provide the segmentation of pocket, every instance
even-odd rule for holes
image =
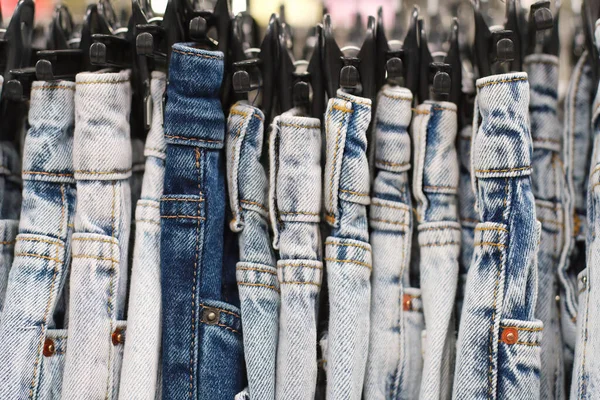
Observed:
[[[541,349],[540,345],[542,338],[543,324],[540,320],[530,321],[525,321],[504,319],[500,321],[500,325],[498,349],[498,380],[497,399],[539,399],[540,383],[540,359]]]
[[[48,329],[46,333],[46,337],[43,346],[43,355],[41,362],[38,385],[36,391],[36,398],[43,400],[60,400],[61,398],[63,373],[67,343],[67,330]]]

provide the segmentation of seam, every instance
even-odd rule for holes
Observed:
[[[204,202],[204,198],[198,199],[184,199],[168,197],[165,197],[161,198],[161,201],[169,201],[188,202]]]
[[[128,173],[132,171],[131,167],[130,169],[121,170],[117,169],[110,171],[100,171],[80,170],[75,170],[74,172],[78,174],[98,175],[119,174]]]
[[[342,106],[335,104],[333,104],[332,108],[337,110],[340,111],[347,113],[353,113],[354,111],[352,109]]]
[[[335,243],[330,241],[326,241],[325,244],[326,245],[338,246],[353,247],[359,248],[367,251],[371,252],[371,249],[366,246],[361,245],[357,244],[347,243]]]
[[[198,275],[198,262],[200,238],[199,239],[200,231],[200,219],[197,219],[196,230],[196,236],[195,255],[193,276],[192,289],[192,294],[191,323],[192,331],[190,345],[190,379],[188,397],[193,398],[193,386],[194,364],[193,356],[194,354],[194,345],[196,334],[195,324],[196,322],[196,298],[195,293],[198,282],[197,283]],[[196,161],[195,163],[198,182],[197,189],[202,196],[200,179],[201,175],[200,168],[200,152],[197,147],[195,150],[195,157]],[[200,203],[197,203],[197,215],[200,216]]]
[[[66,204],[65,197],[64,185],[61,184],[60,187],[62,204],[61,205],[61,218],[60,222],[59,229],[58,231],[62,233],[63,225],[64,225],[65,213],[65,208]]]
[[[72,256],[73,259],[78,258],[92,259],[102,261],[109,261],[113,263],[118,263],[119,261],[111,257],[104,257],[88,255],[81,254],[77,254]]]
[[[319,213],[309,212],[301,212],[303,211],[297,212],[281,212],[280,210],[279,214],[282,215],[304,215],[317,216],[321,215]]]
[[[429,111],[425,110],[420,110],[415,108],[411,108],[411,109],[415,114],[420,115],[429,115],[430,113]]]
[[[387,223],[395,225],[405,226],[408,227],[409,225],[405,223],[401,222],[393,221],[382,219],[371,218],[371,221],[374,222],[378,222]]]
[[[64,177],[73,177],[74,174],[70,173],[55,173],[40,171],[22,171],[22,174],[41,175],[55,176]]]
[[[179,218],[188,219],[194,219],[199,221],[201,220],[205,220],[205,218],[204,217],[196,216],[175,215],[171,215],[173,216],[161,216],[161,218],[166,219],[175,219]]]
[[[499,343],[503,343],[507,345],[507,346],[518,345],[532,346],[535,347],[540,346],[540,343],[538,342],[526,342],[518,341],[512,344],[513,345],[503,342],[505,341],[499,340],[498,341]]]
[[[536,142],[546,142],[555,143],[559,144],[563,142],[562,141],[557,139],[545,138],[537,138],[533,139],[534,144]]]
[[[548,209],[554,211],[560,211],[561,208],[559,204],[557,204],[554,206],[549,206],[544,204],[538,203],[536,203],[536,207],[538,207]]]
[[[198,305],[203,308],[217,309],[220,312],[231,315],[237,318],[240,318],[240,315],[236,313],[230,311],[217,307],[208,306],[202,303],[199,303]]]
[[[267,207],[262,204],[261,203],[248,200],[242,200],[244,199],[240,200],[240,203],[245,204],[255,205],[256,206],[267,212],[269,212],[268,211]]]
[[[364,193],[358,192],[342,189],[340,189],[340,192],[351,194],[359,196],[369,196],[369,193]]]
[[[507,229],[499,227],[477,227],[473,230],[476,231],[499,231],[508,233],[509,232]]]
[[[263,272],[272,275],[277,276],[277,274],[276,272],[261,268],[251,267],[236,267],[236,270],[245,271],[252,271]]]
[[[154,224],[159,226],[161,225],[160,222],[154,221],[155,220],[145,219],[135,219],[135,222],[144,222]]]
[[[428,189],[444,189],[455,190],[459,189],[457,187],[447,186],[438,186],[426,185],[428,186],[423,186],[423,189],[427,190]]]
[[[0,245],[12,245],[16,243],[16,241],[0,241]]]
[[[347,259],[326,258],[325,258],[324,260],[339,263],[346,263],[355,264],[366,267],[371,270],[372,266],[370,264],[363,262],[355,260]]]
[[[36,86],[31,88],[31,91],[37,90],[52,89],[66,89],[74,91],[75,89],[75,87],[73,86],[59,85],[54,85],[50,86]]]
[[[213,59],[222,60],[223,58],[224,57],[218,56],[206,55],[204,54],[192,52],[187,52],[180,50],[176,49],[172,49],[173,52],[178,53],[184,55],[189,55],[197,57],[209,59]]]
[[[241,111],[239,111],[237,110],[232,107],[229,112],[230,114],[244,116],[242,117],[247,117],[248,115],[249,114]]]
[[[287,127],[291,127],[303,129],[320,129],[320,126],[303,125],[299,124],[295,124],[280,122],[279,125],[282,126]]]
[[[398,96],[386,94],[385,92],[382,92],[382,96],[392,99],[397,100],[410,101],[411,103],[413,99],[409,97]]]
[[[502,80],[488,82],[477,85],[477,88],[481,88],[502,83],[506,83],[522,81],[527,81],[527,77],[523,77],[519,78],[515,78]]]
[[[452,241],[449,242],[433,243],[431,243],[421,244],[420,247],[438,247],[452,245],[460,245],[460,242]]]
[[[64,244],[56,241],[34,238],[25,238],[19,237],[19,238],[12,242],[0,242],[0,244],[13,244],[16,242],[26,241],[35,242],[40,242],[58,246],[60,247],[64,247]]]
[[[531,170],[531,166],[526,166],[528,167],[523,167],[504,169],[487,169],[489,170],[482,169],[476,169],[475,172],[480,173],[492,173],[509,172],[518,171]]]
[[[140,204],[139,202],[138,207],[142,208],[145,207],[149,208],[160,209],[160,206],[155,204],[141,203]]]
[[[228,172],[229,178],[228,177],[230,183],[234,184],[233,176],[234,174],[234,170],[238,170],[239,172],[239,167],[240,163],[238,162],[237,168],[234,168],[235,164],[235,158],[238,149],[241,154],[242,148],[241,150],[242,144],[241,142],[237,147],[236,143],[240,137],[244,123],[239,124],[234,137],[231,142],[232,151],[231,154],[231,164],[232,168],[230,168]],[[235,197],[239,197],[239,182],[234,182],[238,188],[237,192]],[[235,207],[241,212],[241,208],[239,205]],[[235,178],[239,178],[238,174]]]
[[[391,166],[398,166],[396,167],[406,166],[410,165],[410,162],[397,163],[393,162],[386,161],[378,159],[374,162],[381,164]]]
[[[284,284],[303,285],[312,285],[317,287],[321,287],[321,285],[313,282],[309,282],[291,281],[280,281],[280,284]]]
[[[444,226],[442,227],[436,227],[418,228],[419,233],[420,232],[428,231],[453,230],[460,231],[461,229],[460,227],[452,226]]]
[[[207,139],[191,138],[181,136],[164,134],[166,135],[163,135],[167,138],[174,139],[186,140],[191,141],[196,141],[206,143],[214,143],[221,144],[224,142],[221,140],[211,140]]]
[[[201,322],[207,325],[212,325],[222,327],[233,332],[233,333],[240,334],[240,332],[224,324],[219,323],[213,324],[207,324],[203,321],[201,319]]]
[[[341,131],[344,124],[344,118],[342,118],[339,125],[336,137],[335,145],[332,163],[332,167],[330,177],[330,207],[333,214],[331,220],[327,221],[333,224],[335,222],[335,212],[334,207],[333,187],[335,172],[336,172],[339,143],[341,135]],[[332,118],[333,111],[330,108],[329,113],[329,118]]]
[[[113,241],[105,239],[93,238],[84,238],[79,237],[71,239],[74,241],[84,241],[97,242],[113,244],[117,245],[119,243],[116,243]]]
[[[433,110],[440,111],[448,111],[455,112],[456,114],[457,110],[455,109],[444,107],[434,107]]]
[[[500,325],[501,330],[502,329],[511,328],[516,329],[519,331],[538,332],[543,331],[543,328],[523,328],[514,326],[510,326]]]
[[[491,246],[500,248],[504,248],[507,246],[505,245],[500,243],[488,242],[478,242],[474,243],[474,246]]]
[[[90,81],[76,82],[76,85],[82,85],[101,84],[114,84],[125,83],[129,82],[129,79],[125,79],[125,80],[105,81],[98,80],[96,81]]]
[[[381,203],[374,199],[371,201],[371,205],[377,206],[385,208],[395,209],[403,211],[410,211],[409,206],[403,207],[393,205],[389,205]]]
[[[238,282],[238,286],[260,287],[262,287],[274,290],[275,291],[278,293],[280,292],[275,286],[264,284],[258,283],[254,283]]]
[[[564,224],[558,221],[551,220],[539,218],[537,218],[538,221],[547,223],[554,224],[558,226],[563,226]]]
[[[60,260],[59,259],[48,256],[38,255],[39,254],[21,252],[19,253],[15,253],[14,255],[15,257],[19,256],[30,257],[39,258],[47,260],[56,262],[60,262]]]
[[[302,267],[314,269],[318,269],[320,270],[324,268],[321,266],[312,265],[304,264],[280,264],[276,267],[280,268],[287,267]]]

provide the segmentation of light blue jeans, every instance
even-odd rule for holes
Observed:
[[[23,174],[24,183],[23,204],[13,266],[9,274],[5,305],[0,325],[0,381],[0,399],[60,399],[66,343],[66,330],[56,329],[63,321],[55,321],[54,316],[69,270],[71,251],[71,240],[76,202],[75,180],[73,170],[73,140],[75,83],[59,81],[55,82],[33,82],[29,118],[30,128],[25,140]]]
[[[123,318],[127,285],[127,268],[129,236],[131,221],[131,198],[129,180],[132,165],[129,122],[129,114],[131,102],[130,71],[115,73],[81,73],[76,76],[74,149],[73,154],[78,201],[73,238],[73,259],[70,280],[69,323],[68,327],[69,345],[66,357],[63,384],[63,399],[117,399],[126,323]]]
[[[275,118],[269,144],[270,169],[269,196],[270,217],[274,235],[273,244],[279,251],[277,271],[281,294],[280,314],[276,372],[276,398],[283,400],[314,400],[317,377],[317,311],[323,271],[321,243],[319,228],[322,186],[321,181],[321,128],[319,119],[300,116],[298,109],[293,109]]]
[[[473,262],[469,270],[457,345],[457,354],[453,394],[453,399],[540,399],[540,347],[543,325],[535,316],[537,296],[537,259],[540,225],[536,220],[535,205],[531,184],[532,145],[529,122],[529,86],[526,73],[512,73],[487,77],[477,81],[478,94],[475,105],[472,153],[472,181],[476,198],[476,205],[482,220],[475,229]],[[481,115],[481,125],[477,123]]]

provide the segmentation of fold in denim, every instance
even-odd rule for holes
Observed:
[[[327,398],[361,399],[367,361],[370,321],[372,253],[369,241],[367,207],[370,202],[370,183],[367,150],[367,132],[371,118],[371,100],[348,94],[338,89],[337,97],[330,100],[325,114],[326,158],[324,185],[326,220],[332,228],[330,235],[326,240],[327,283],[329,299],[329,323],[327,351],[324,355],[327,361],[327,381],[326,388]]]
[[[236,272],[241,304],[241,315],[244,332],[244,349],[249,397],[253,400],[273,400],[275,396],[275,388],[277,345],[279,326],[279,283],[277,277],[276,259],[271,246],[268,219],[268,182],[266,172],[260,161],[263,146],[264,124],[264,116],[261,110],[243,102],[237,102],[231,109],[229,115],[226,149],[227,173],[230,204],[233,216],[230,226],[233,231],[238,233],[240,257],[236,267]]]
[[[536,212],[538,220],[542,222],[542,227],[538,258],[538,299],[535,315],[544,323],[544,333],[541,344],[540,399],[565,399],[563,353],[558,304],[555,299],[558,294],[556,278],[562,253],[567,244],[565,233],[565,189],[566,185],[561,154],[562,134],[558,117],[558,57],[544,54],[534,54],[525,58],[525,65],[530,83],[530,99],[529,110],[533,143],[532,174],[532,189],[536,202]]]
[[[323,271],[321,241],[319,229],[322,187],[321,182],[321,127],[318,119],[299,116],[299,110],[293,109],[274,119],[269,146],[270,169],[269,174],[269,213],[274,234],[273,245],[279,252],[277,271],[280,288],[280,314],[276,372],[276,398],[283,400],[314,400],[317,378],[317,312]]]
[[[225,206],[225,171],[223,149],[226,124],[219,97],[224,71],[223,53],[201,50],[188,43],[180,43],[173,46],[169,70],[164,126],[167,149],[163,194],[160,201],[161,231],[160,251],[162,302],[162,395],[164,399],[231,400],[243,387],[243,360],[242,335],[239,308],[227,302],[223,291],[224,275],[234,272],[224,270],[223,257]]]
[[[34,82],[32,86],[29,119],[30,127],[24,143],[23,188],[23,204],[18,235],[16,239],[14,263],[9,275],[4,309],[0,325],[0,350],[0,378],[3,383],[0,387],[0,399],[60,399],[64,352],[48,353],[45,349],[50,342],[54,346],[56,326],[53,316],[68,273],[70,262],[72,229],[76,203],[76,193],[73,166],[73,140],[75,83],[58,81],[54,82]],[[53,368],[48,369],[46,364],[54,364]]]
[[[473,261],[468,273],[466,290],[458,337],[453,399],[538,399],[540,391],[540,347],[543,325],[535,316],[537,293],[537,259],[540,225],[536,220],[535,204],[530,180],[532,151],[529,117],[529,85],[526,72],[488,76],[477,81],[478,92],[475,104],[472,150],[472,182],[476,198],[476,205],[482,221],[475,229]]]
[[[136,228],[129,298],[127,325],[127,339],[124,346],[124,350],[119,392],[120,398],[134,400],[160,400],[161,330],[160,230],[160,215],[159,206],[163,188],[166,153],[166,145],[162,126],[163,120],[162,98],[166,87],[166,74],[155,70],[152,74],[150,87],[153,106],[151,128],[146,139],[145,152],[146,160],[145,171],[141,188],[141,197],[137,202],[135,218]]]
[[[364,400],[380,400],[407,399],[418,392],[418,384],[409,381],[408,377],[411,370],[419,369],[413,358],[408,339],[409,325],[406,315],[412,311],[404,308],[404,297],[412,305],[412,300],[406,290],[410,286],[409,269],[412,234],[412,209],[409,178],[411,155],[411,141],[408,130],[412,115],[411,106],[413,97],[409,89],[385,85],[379,93],[375,124],[375,158],[376,176],[374,180],[369,213],[371,233],[370,241],[373,253],[373,268],[371,278],[372,291],[371,298],[369,347],[364,390]],[[410,389],[411,385],[416,386],[416,391]],[[420,342],[420,327],[417,335]],[[416,357],[421,358],[420,350]]]
[[[127,260],[131,219],[131,197],[129,181],[132,163],[129,120],[131,100],[130,71],[126,70],[118,73],[79,73],[76,78],[75,107],[75,127],[73,156],[78,200],[73,238],[73,257],[70,284],[68,333],[69,345],[66,357],[63,384],[63,399],[99,398],[116,399],[118,395],[119,381],[123,349],[122,339],[125,334],[125,323],[122,319],[124,313],[127,284]]]

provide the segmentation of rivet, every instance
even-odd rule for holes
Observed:
[[[588,280],[587,276],[583,276],[581,279],[583,284],[586,285]]]
[[[56,351],[55,345],[53,340],[51,339],[46,339],[44,343],[43,351],[43,355],[46,357],[50,357],[54,355]]]
[[[203,312],[202,319],[205,323],[212,325],[215,325],[219,323],[220,317],[220,313],[219,309],[211,307],[205,307]]]
[[[209,312],[207,316],[208,321],[212,321],[211,322],[215,320],[216,318],[216,314],[213,312]]]
[[[561,298],[560,295],[556,295],[555,298],[556,302],[560,302]]]
[[[517,343],[518,339],[518,330],[512,327],[509,327],[504,329],[502,333],[501,340],[505,343],[511,345]]]
[[[117,329],[112,333],[111,337],[113,345],[117,346],[115,345],[123,344],[124,342],[125,337],[124,332],[122,329]]]
[[[412,309],[412,297],[409,295],[404,293],[402,302],[404,311],[411,311]]]

